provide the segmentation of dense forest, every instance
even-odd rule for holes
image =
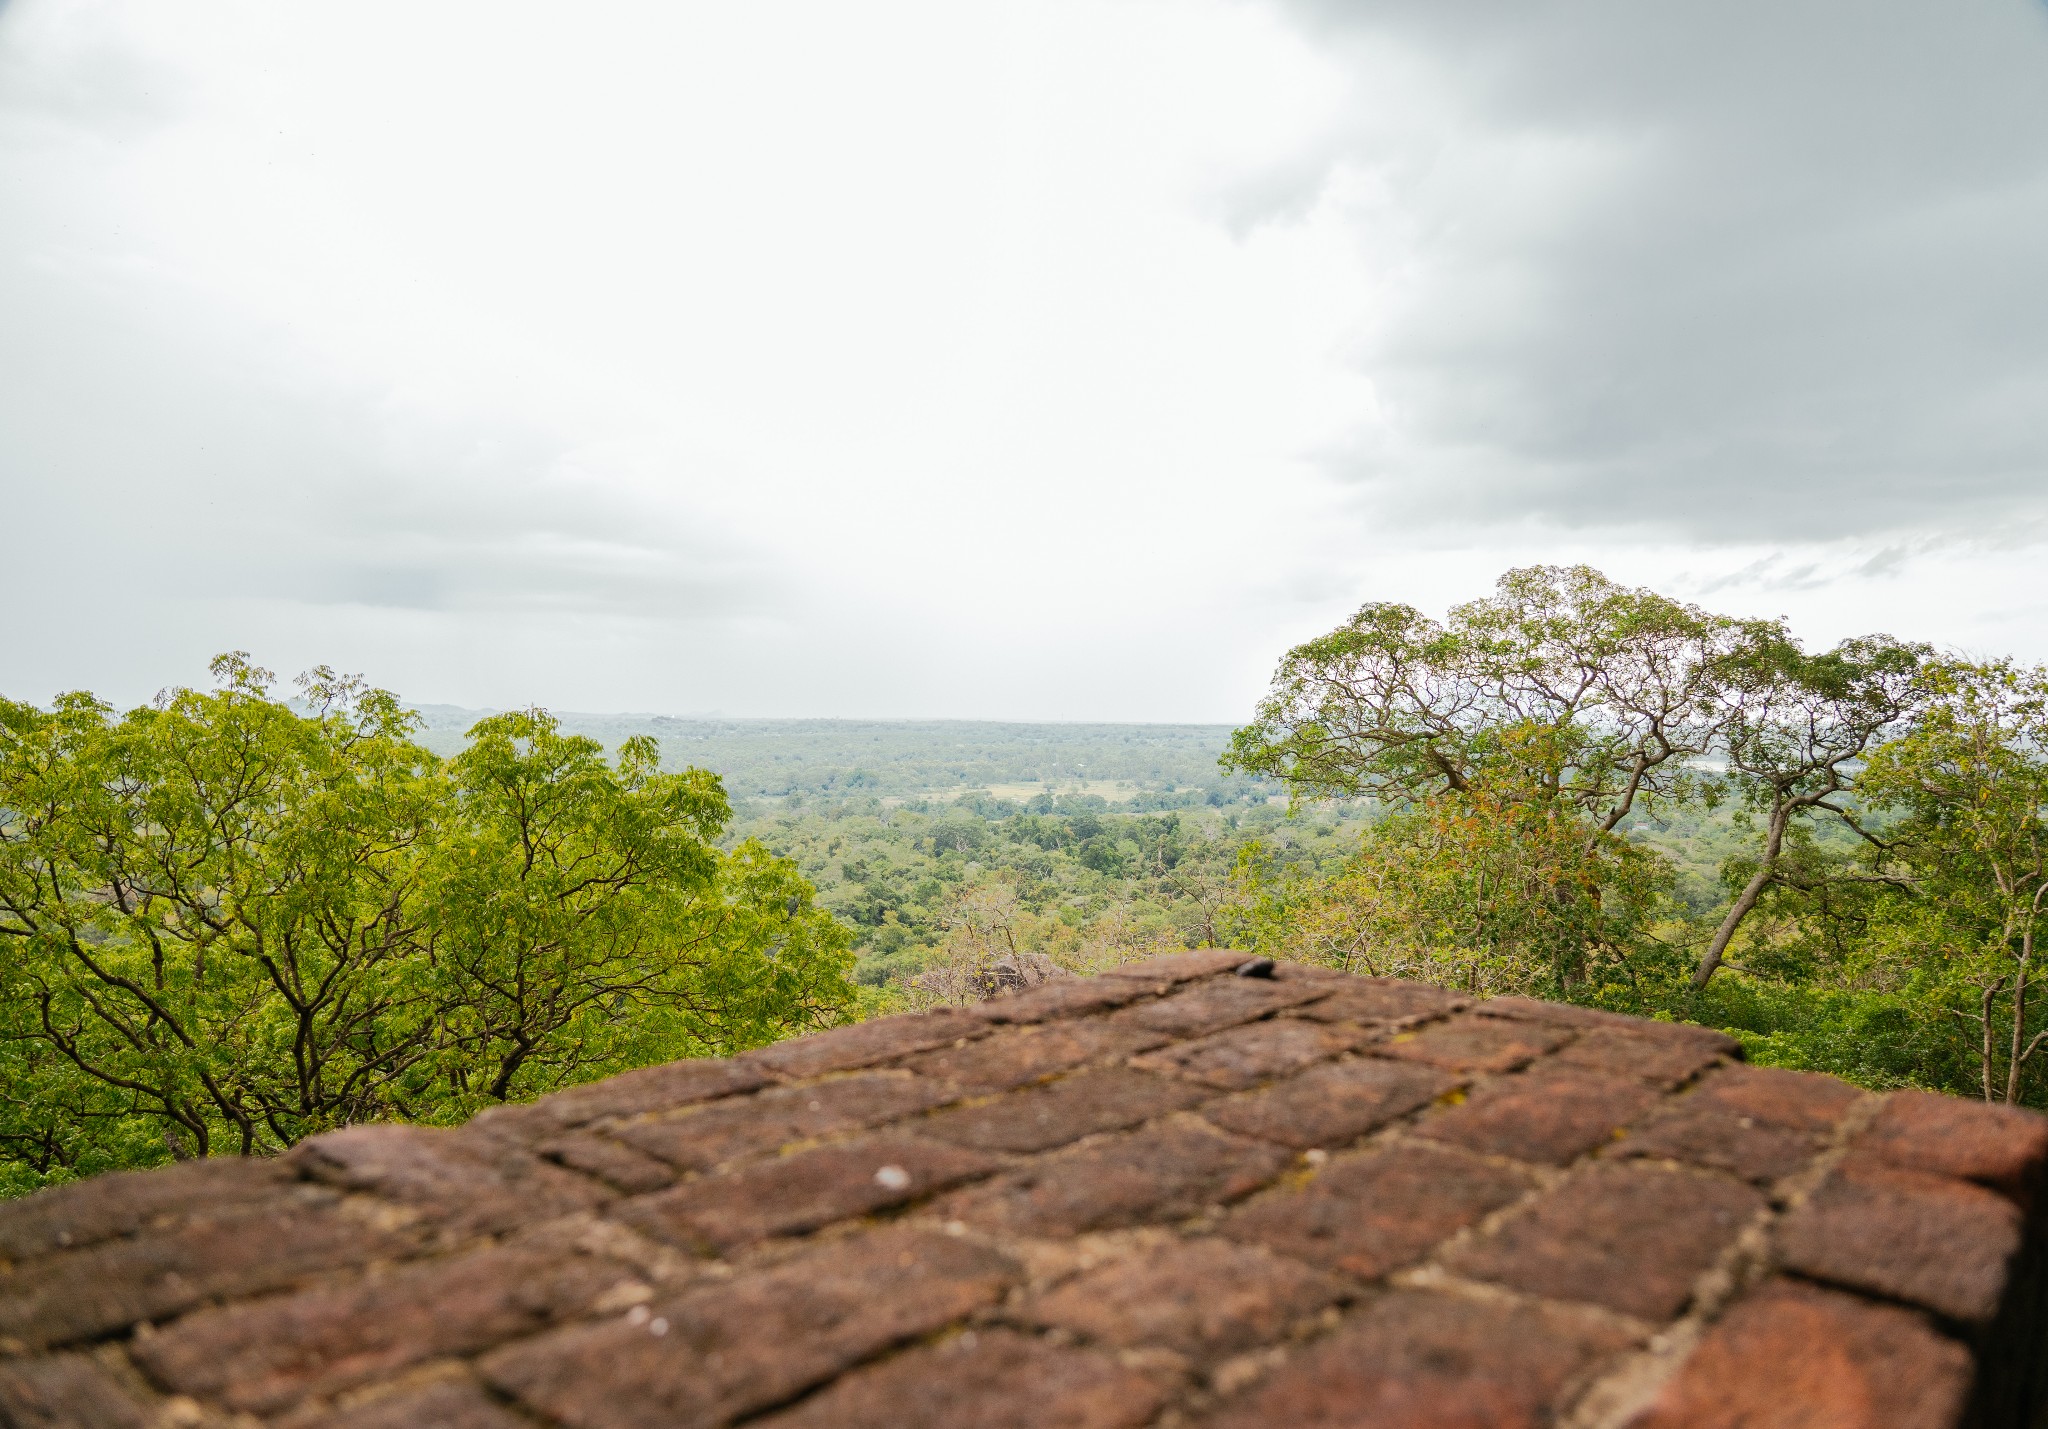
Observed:
[[[1004,983],[1086,971],[1167,948],[1216,944],[1493,993],[1525,992],[1728,1029],[1758,1062],[1826,1070],[1875,1087],[1915,1085],[2041,1105],[2048,1015],[2031,976],[2036,934],[2048,896],[2048,673],[1872,635],[1810,653],[1779,622],[1732,619],[1572,568],[1528,568],[1439,621],[1384,603],[1284,655],[1268,695],[1244,727],[689,719],[419,707],[323,668],[286,697],[243,656],[222,657],[211,692],[176,690],[124,716],[82,693],[48,706],[0,702],[0,1189],[190,1155],[270,1151],[328,1126],[381,1117],[441,1121],[653,1060],[728,1052],[848,1018],[986,996]]]

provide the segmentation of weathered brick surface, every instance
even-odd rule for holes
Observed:
[[[1619,1332],[1544,1309],[1505,1306],[1437,1294],[1400,1293],[1377,1300],[1335,1334],[1293,1358],[1261,1386],[1215,1416],[1215,1429],[1345,1429],[1367,1425],[1389,1429],[1439,1429],[1443,1426],[1508,1429],[1546,1424],[1566,1393],[1600,1357],[1628,1343]]]
[[[156,1171],[116,1173],[99,1177],[53,1192],[0,1203],[0,1259],[17,1262],[63,1250],[76,1250],[149,1228],[168,1229],[197,1214],[214,1217],[241,1207],[279,1200],[293,1181],[290,1169],[274,1160],[222,1157],[183,1163]]]
[[[1326,995],[1324,984],[1217,977],[1165,998],[1138,1003],[1114,1015],[1116,1023],[1183,1038],[1198,1036],[1254,1020]]]
[[[998,1163],[983,1153],[926,1138],[888,1134],[818,1148],[751,1165],[731,1174],[691,1181],[666,1192],[639,1200],[620,1213],[621,1218],[652,1235],[690,1246],[727,1251],[769,1237],[804,1233],[838,1221],[895,1207],[995,1169]]]
[[[791,1411],[761,1421],[765,1429],[1041,1429],[1137,1429],[1151,1420],[1164,1397],[1152,1383],[1104,1355],[999,1330],[967,1334],[846,1376]]]
[[[1657,1093],[1640,1081],[1569,1068],[1548,1068],[1498,1080],[1479,1088],[1462,1104],[1441,1109],[1419,1124],[1418,1134],[1480,1152],[1544,1164],[1563,1165],[1612,1140],[1654,1104]]]
[[[472,1353],[583,1313],[607,1295],[637,1287],[631,1268],[593,1256],[510,1245],[372,1274],[359,1280],[193,1313],[137,1344],[134,1357],[159,1382],[178,1392],[217,1401],[236,1411],[272,1414],[305,1398],[330,1396],[434,1358]]]
[[[1155,1048],[1168,1040],[1165,1035],[1132,1027],[1114,1026],[1099,1020],[1084,1020],[1011,1030],[959,1047],[921,1054],[904,1064],[922,1076],[954,1085],[975,1096],[1002,1092],[1091,1063],[1118,1060]]]
[[[1335,1278],[1262,1249],[1207,1237],[1163,1243],[1091,1270],[1036,1298],[1024,1313],[1033,1323],[1070,1330],[1103,1344],[1125,1348],[1155,1344],[1194,1357],[1227,1354],[1281,1338],[1291,1325],[1348,1297],[1345,1285]]]
[[[1305,1185],[1277,1190],[1245,1205],[1223,1225],[1231,1237],[1257,1242],[1312,1265],[1333,1267],[1363,1278],[1376,1278],[1418,1261],[1453,1234],[1530,1191],[1537,1182],[1530,1173],[1453,1150],[1419,1145],[1395,1147],[1333,1160]]]
[[[1170,1046],[1135,1059],[1134,1065],[1172,1074],[1227,1091],[1246,1088],[1326,1059],[1353,1047],[1367,1035],[1357,1030],[1293,1020],[1269,1020],[1227,1030]]]
[[[2031,1207],[2048,1160],[2048,1116],[2018,1108],[1966,1103],[1920,1091],[1894,1092],[1852,1145],[1852,1159],[1969,1180],[1998,1190],[2023,1207]]]
[[[1459,1273],[1550,1298],[1589,1302],[1649,1320],[1668,1320],[1686,1307],[1696,1281],[1766,1205],[1760,1194],[1733,1181],[1692,1172],[1631,1165],[1591,1166],[1512,1216],[1494,1232],[1454,1251],[1447,1263]]]
[[[313,1274],[374,1259],[417,1254],[422,1241],[407,1228],[391,1228],[350,1212],[332,1197],[311,1193],[278,1205],[266,1205],[99,1244],[82,1251],[32,1261],[0,1275],[0,1339],[31,1346],[68,1344],[181,1312],[211,1298],[251,1295],[284,1287]]]
[[[949,1083],[900,1071],[873,1071],[792,1087],[782,1087],[669,1116],[654,1116],[606,1125],[602,1133],[671,1166],[688,1170],[704,1170],[778,1150],[785,1145],[867,1128],[942,1104],[959,1094]]]
[[[533,1409],[578,1429],[676,1429],[714,1425],[782,1402],[887,1348],[934,1331],[995,1300],[1018,1274],[1010,1260],[966,1240],[924,1232],[891,1230],[828,1245],[801,1259],[654,1302],[594,1323],[563,1329],[492,1352],[479,1366],[488,1381]]]
[[[308,1418],[292,1420],[293,1429],[532,1429],[532,1420],[498,1403],[473,1382],[465,1380],[436,1380],[414,1387],[410,1386]]]
[[[843,1028],[740,1056],[650,1069],[481,1116],[465,1128],[349,1127],[266,1162],[224,1159],[90,1181],[0,1205],[0,1426],[178,1429],[637,1429],[641,1426],[1064,1426],[1073,1429],[1296,1425],[2008,1426],[2041,1424],[2048,1306],[2048,1119],[1909,1091],[1880,1099],[1824,1077],[1751,1067],[1722,1033],[1513,998],[1491,999],[1206,949],[955,1009]]]
[[[1372,1059],[1357,1059],[1314,1068],[1284,1082],[1256,1092],[1213,1102],[1204,1108],[1204,1117],[1223,1128],[1301,1149],[1341,1147],[1463,1085],[1459,1077],[1429,1066]]]
[[[2005,1290],[2010,1266],[2020,1247],[2022,1222],[2018,1209],[2004,1197],[1966,1181],[1873,1165],[1841,1167],[1809,1200],[1788,1215],[1778,1231],[1779,1252],[1785,1266],[1810,1277],[1920,1305],[1959,1321],[1984,1324],[1996,1314]]]
[[[941,1201],[935,1212],[990,1231],[1057,1237],[1113,1227],[1181,1220],[1242,1196],[1276,1176],[1287,1161],[1286,1153],[1271,1144],[1231,1135],[1191,1120],[1172,1120],[1044,1158]]]
[[[160,1402],[131,1371],[125,1374],[107,1363],[105,1356],[69,1353],[28,1360],[0,1360],[0,1422],[17,1429],[56,1429],[60,1426],[91,1426],[95,1429],[152,1429],[174,1420],[177,1410]]]
[[[1962,1345],[1941,1335],[1921,1314],[1790,1281],[1776,1281],[1753,1293],[1713,1326],[1684,1368],[1631,1424],[1631,1429],[1693,1429],[1740,1425],[1771,1429],[1813,1425],[1839,1429],[1945,1429],[1959,1421],[1970,1386],[1970,1354]]]
[[[1026,1153],[1059,1147],[1093,1133],[1125,1128],[1206,1100],[1209,1092],[1141,1070],[1112,1067],[1079,1072],[1045,1085],[986,1102],[942,1112],[918,1124],[920,1134],[987,1151]]]
[[[1515,1070],[1569,1041],[1571,1034],[1563,1030],[1514,1021],[1466,1015],[1400,1036],[1373,1048],[1380,1055],[1420,1062],[1453,1071],[1498,1073]]]
[[[437,1227],[457,1234],[501,1232],[540,1220],[592,1208],[611,1198],[608,1189],[491,1135],[468,1128],[453,1130],[420,1126],[368,1125],[331,1132],[303,1143],[287,1157],[308,1177],[341,1189],[371,1193],[381,1199],[408,1207]]]

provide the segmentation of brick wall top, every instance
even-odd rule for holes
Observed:
[[[456,1130],[370,1125],[327,1134],[274,1161],[216,1160],[96,1179],[0,1206],[0,1421],[26,1427],[292,1424],[330,1429],[646,1429],[745,1423],[784,1429],[943,1426],[1424,1426],[1994,1425],[2031,1423],[2043,1350],[2041,1188],[2048,1120],[1910,1091],[1879,1098],[1828,1078],[1743,1066],[1737,1045],[1713,1032],[1510,998],[1478,1003],[1420,984],[1345,976],[1205,949],[1050,985],[978,1006],[854,1025],[724,1061],[669,1064],[484,1115]]]

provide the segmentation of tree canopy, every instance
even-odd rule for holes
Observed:
[[[850,998],[848,938],[793,866],[749,842],[725,851],[714,843],[732,812],[717,778],[700,770],[660,774],[652,740],[631,741],[615,761],[537,709],[482,720],[463,754],[443,762],[413,741],[414,719],[392,695],[321,668],[302,678],[299,706],[271,697],[272,676],[235,654],[214,662],[215,690],[177,690],[121,717],[87,694],[64,695],[48,709],[0,699],[0,1143],[27,1178],[177,1156],[271,1151],[333,1126],[386,1117],[433,1121],[665,1058],[729,1052],[840,1018]]]

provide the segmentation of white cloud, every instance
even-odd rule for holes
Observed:
[[[2040,336],[2040,200],[2025,10],[1951,21],[1960,42],[1909,34],[1867,64],[1834,58],[1829,34],[1778,27],[1772,45],[1629,22],[1598,5],[1490,12],[1477,28],[1397,5],[1273,6],[1216,0],[951,4],[264,6],[17,0],[0,17],[0,475],[10,572],[38,609],[0,628],[0,690],[35,697],[76,684],[132,700],[236,646],[283,670],[330,660],[427,700],[767,713],[1234,719],[1280,650],[1366,598],[1463,599],[1513,560],[1591,558],[1622,576],[1799,617],[1818,634],[1870,625],[2039,652]],[[1990,65],[1886,92],[1879,81],[1928,44]],[[1978,154],[1984,132],[2019,120],[2012,143]]]

